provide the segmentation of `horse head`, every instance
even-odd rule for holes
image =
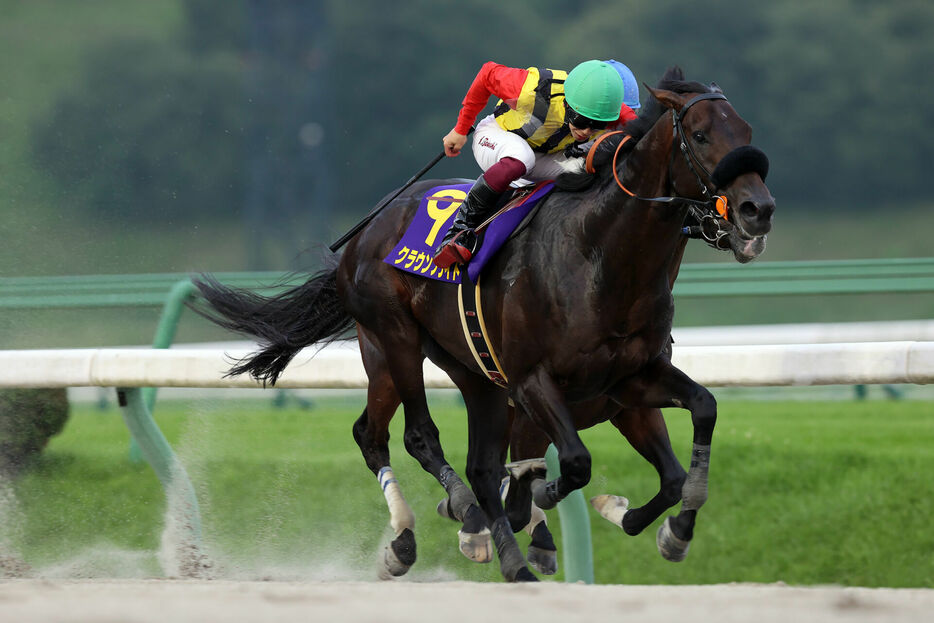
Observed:
[[[692,207],[687,218],[693,221],[704,239],[715,248],[732,250],[736,260],[745,263],[759,256],[766,247],[766,236],[771,228],[775,202],[764,181],[768,171],[768,160],[764,153],[750,144],[752,132],[748,123],[739,116],[717,86],[674,80],[660,83],[660,88],[647,87],[655,99],[670,111],[673,136],[673,150],[681,153],[683,157],[672,156],[672,191],[679,195],[709,200],[707,208]],[[717,201],[718,196],[726,201]]]

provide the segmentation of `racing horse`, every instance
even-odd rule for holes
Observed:
[[[601,515],[620,527],[629,535],[638,535],[665,511],[679,501],[686,473],[673,452],[661,410],[656,408],[623,408],[605,396],[586,402],[569,405],[575,426],[580,431],[608,420],[659,473],[660,491],[642,507],[628,508],[628,499],[613,495],[598,495],[590,501]],[[531,501],[530,484],[545,475],[544,460],[535,460],[543,456],[550,440],[521,409],[513,423],[510,438],[510,477],[504,504],[515,533],[525,528],[531,538],[527,558],[530,565],[543,574],[554,574],[557,569],[556,549],[542,512]],[[731,252],[738,263],[749,263],[765,250],[766,236],[746,240],[723,216],[692,209],[686,217],[680,249],[674,254],[669,270],[670,283],[673,287],[689,237],[700,239],[714,249]],[[665,110],[654,98],[650,98],[637,121],[627,125],[625,131],[635,138],[641,137],[658,119]],[[659,82],[658,88],[687,89],[680,67],[671,67]],[[557,180],[559,189],[578,190],[593,183],[592,176],[563,175]],[[752,154],[756,160],[752,167],[764,181],[768,171],[768,161],[760,154]],[[671,560],[683,560],[687,549],[673,553],[662,551],[662,555]],[[445,501],[439,505],[440,515],[450,517]]]
[[[476,507],[481,508],[500,559],[501,574],[509,581],[536,580],[520,551],[498,494],[510,426],[509,399],[540,428],[557,447],[561,474],[535,490],[535,503],[547,509],[590,480],[590,455],[576,432],[571,405],[605,397],[625,409],[681,407],[690,411],[694,429],[691,464],[681,490],[682,510],[663,524],[658,541],[674,556],[688,547],[700,507],[705,502],[711,445],[717,405],[711,393],[673,366],[667,353],[673,314],[669,270],[682,245],[682,224],[689,208],[711,214],[719,207],[738,237],[750,245],[769,232],[775,204],[755,166],[749,165],[751,130],[718,89],[691,82],[679,89],[649,89],[667,110],[624,158],[617,158],[626,142],[622,135],[605,140],[601,152],[612,157],[595,158],[595,182],[579,192],[555,192],[544,199],[535,218],[494,257],[484,274],[480,298],[489,338],[509,385],[503,389],[482,377],[457,322],[457,292],[452,285],[403,273],[383,261],[403,234],[430,182],[415,185],[395,199],[352,239],[337,263],[301,285],[271,298],[227,288],[208,277],[195,280],[208,306],[200,310],[222,326],[258,338],[263,347],[231,368],[231,374],[248,373],[271,385],[302,347],[335,339],[355,326],[368,381],[367,406],[353,430],[369,468],[380,478],[398,536],[391,549],[403,566],[415,551],[411,517],[395,513],[402,496],[384,454],[386,431],[369,423],[389,420],[400,403],[405,411],[404,447],[449,491],[452,513],[467,526]],[[447,373],[464,397],[468,419],[467,488],[446,461],[426,400],[421,364],[426,356]]]
[[[658,408],[622,408],[606,395],[586,402],[570,405],[575,429],[582,430],[609,421],[658,472],[660,489],[645,505],[629,509],[629,500],[619,496],[603,494],[591,499],[591,503],[602,516],[621,528],[630,536],[637,535],[680,500],[686,472],[673,452],[662,411]],[[508,485],[505,489],[504,505],[515,532],[525,529],[531,537],[527,558],[530,565],[543,574],[550,575],[557,571],[557,551],[543,512],[532,501],[532,490],[544,476],[546,470],[543,458],[550,441],[546,434],[525,414],[519,411],[513,422],[510,437],[510,457]],[[714,229],[700,237],[711,247],[734,252],[738,261],[746,263],[764,251],[765,237],[751,245],[731,236],[726,222],[715,223],[706,219]],[[671,283],[673,287],[688,238],[684,237],[681,251],[673,259],[671,269]],[[686,548],[673,552],[662,550],[662,555],[673,562],[683,560],[687,553]],[[450,517],[443,503],[438,509],[442,516]],[[686,226],[699,232],[701,224]],[[666,354],[671,357],[671,341]],[[667,544],[662,540],[659,548]]]

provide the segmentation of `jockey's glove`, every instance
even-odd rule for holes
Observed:
[[[564,156],[567,158],[580,158],[586,156],[588,149],[584,149],[584,148],[573,142],[564,149]]]

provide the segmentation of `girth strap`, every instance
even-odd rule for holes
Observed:
[[[494,351],[488,339],[481,308],[479,278],[476,285],[471,282],[467,270],[462,270],[461,275],[461,282],[458,287],[458,299],[460,316],[467,343],[481,371],[493,382],[504,389],[508,387],[507,380]]]

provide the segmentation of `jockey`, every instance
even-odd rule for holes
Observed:
[[[474,229],[492,214],[499,199],[517,179],[533,182],[553,179],[562,172],[582,170],[581,150],[572,149],[588,144],[611,124],[620,126],[637,117],[632,108],[639,108],[638,86],[634,77],[625,65],[616,61],[589,60],[578,65],[570,72],[538,68],[518,69],[491,62],[483,65],[464,98],[456,126],[443,138],[445,154],[450,157],[458,156],[465,143],[470,129],[492,94],[500,98],[493,113],[479,122],[472,140],[473,155],[484,173],[478,178],[458,210],[451,228],[438,247],[433,263],[440,268],[448,268],[451,264],[468,262],[476,250],[477,238]]]
[[[632,71],[624,64],[613,59],[604,61],[604,62],[614,68],[620,76],[623,81],[624,88],[623,103],[633,111],[638,110],[641,106],[639,98],[640,97],[638,83]]]

